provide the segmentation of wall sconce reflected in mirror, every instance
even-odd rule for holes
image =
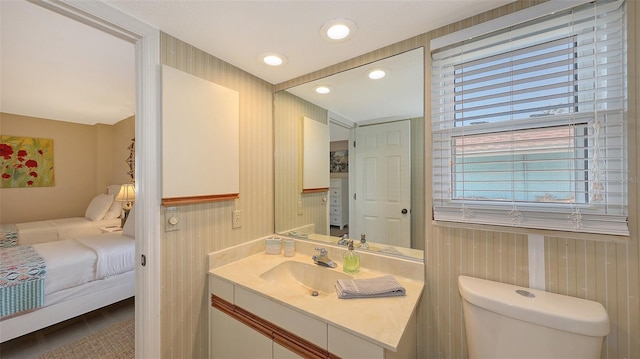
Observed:
[[[135,201],[135,188],[133,184],[122,184],[119,192],[115,199],[117,201],[122,202],[121,225],[123,228],[126,221],[134,201]]]

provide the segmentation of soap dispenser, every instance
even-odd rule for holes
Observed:
[[[359,253],[355,252],[354,247],[353,240],[349,240],[348,245],[348,250],[344,253],[343,258],[343,271],[347,273],[351,273],[351,274],[359,272],[360,262],[360,258]]]
[[[369,249],[369,246],[367,242],[366,244],[366,238],[364,233],[361,233],[360,244],[360,248],[365,249]]]

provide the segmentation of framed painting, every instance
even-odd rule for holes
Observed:
[[[342,150],[340,151],[330,151],[330,173],[348,173],[348,150]]]
[[[44,187],[54,186],[54,170],[53,139],[36,138],[2,135],[0,135],[0,165],[1,188]]]

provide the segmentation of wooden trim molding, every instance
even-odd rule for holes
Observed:
[[[274,324],[215,295],[211,293],[211,306],[215,308],[259,332],[291,351],[302,357],[312,359],[340,359],[340,357],[330,353],[325,349],[298,336]]]
[[[162,200],[162,205],[167,206],[181,205],[202,203],[207,202],[223,201],[230,200],[234,200],[239,198],[239,193],[233,193],[229,194],[212,195],[198,196],[186,197],[164,198]]]
[[[328,192],[329,190],[329,188],[328,187],[325,187],[321,188],[313,188],[303,189],[302,191],[303,195],[305,193],[313,193],[324,192]]]

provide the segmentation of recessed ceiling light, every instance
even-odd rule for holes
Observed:
[[[331,92],[331,88],[328,86],[324,85],[320,85],[315,87],[314,88],[315,92],[319,94],[327,94]]]
[[[271,66],[279,66],[283,65],[287,63],[287,58],[283,55],[277,53],[270,52],[261,54],[258,58],[261,63]]]
[[[376,68],[371,70],[368,72],[368,77],[371,79],[375,80],[380,79],[386,76],[389,72],[387,69],[380,68]]]
[[[324,24],[321,29],[321,36],[327,41],[334,42],[338,42],[345,41],[352,37],[355,32],[356,28],[356,24],[352,21],[348,19],[334,19]]]

